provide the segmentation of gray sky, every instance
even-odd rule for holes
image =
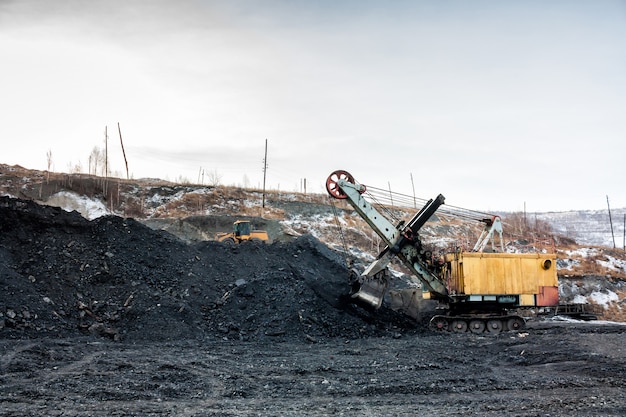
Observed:
[[[607,194],[613,207],[626,207],[624,186],[626,143],[626,1],[266,1],[0,0],[0,137],[3,144],[0,162],[45,170],[50,149],[55,172],[67,172],[79,163],[87,172],[89,155],[95,146],[104,148],[104,128],[108,125],[111,171],[126,176],[116,125],[120,123],[132,177],[198,180],[200,169],[220,175],[225,185],[262,185],[265,139],[268,143],[267,187],[299,192],[304,178],[309,192],[325,192],[325,180],[332,171],[343,168],[364,184],[412,195],[411,174],[417,197],[430,198],[442,192],[448,204],[476,210],[553,211],[606,208]]]

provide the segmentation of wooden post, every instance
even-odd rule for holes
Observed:
[[[414,206],[415,210],[417,208],[416,201],[415,190],[413,177],[412,173],[410,173],[411,183],[412,183],[413,197]]]
[[[121,130],[119,122],[118,123],[118,129],[120,140],[122,150],[125,163],[126,170],[127,174],[127,179],[129,179],[129,172],[127,160],[123,143],[122,138]]]
[[[614,231],[612,221],[611,212],[609,203],[609,199],[608,194],[606,197],[609,216],[609,220],[610,224],[612,237],[613,241],[613,247],[616,248]]]
[[[108,168],[108,135],[107,126],[105,126],[105,157],[104,170],[103,191],[104,197],[106,200],[107,196],[107,190]]]
[[[105,126],[105,164],[104,175],[105,179],[108,178],[108,135],[107,126]]]
[[[263,184],[262,203],[262,208],[265,208],[265,199],[266,181],[267,161],[267,138],[265,141],[265,152],[263,161],[264,165],[263,170]]]

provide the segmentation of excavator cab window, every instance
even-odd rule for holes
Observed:
[[[239,223],[235,223],[234,228],[234,232],[235,236],[245,236],[250,235],[250,223],[248,222],[241,222]]]

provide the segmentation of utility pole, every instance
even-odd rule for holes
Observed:
[[[105,153],[104,174],[103,191],[104,197],[106,200],[107,196],[108,174],[108,135],[107,126],[105,126]]]
[[[612,221],[611,212],[609,203],[609,199],[608,194],[606,197],[607,201],[607,205],[608,209],[609,217],[610,224],[612,237],[613,241],[613,245],[614,249],[616,248],[614,231]]]
[[[391,190],[390,182],[388,180],[388,185],[390,197],[391,206],[394,207],[392,191]]]
[[[410,174],[410,178],[411,180],[413,193],[414,207],[415,208],[417,207],[416,202],[415,190],[413,176],[411,172]]]
[[[262,203],[262,208],[265,208],[265,192],[266,182],[267,162],[267,138],[265,141],[265,150],[263,162],[264,163],[263,170],[263,184]]]
[[[127,174],[127,180],[129,179],[129,175],[128,164],[127,160],[123,143],[122,138],[121,130],[119,122],[118,123],[118,129],[120,140],[122,150],[125,163],[126,170]]]
[[[107,126],[105,126],[105,171],[104,173],[105,181],[108,177],[108,135]]]

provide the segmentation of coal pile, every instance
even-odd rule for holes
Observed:
[[[347,271],[344,259],[312,236],[303,236],[289,243],[226,245],[210,241],[190,245],[164,231],[153,230],[130,218],[108,216],[89,221],[78,214],[20,199],[0,197],[0,334],[5,338],[42,337],[68,337],[87,334],[119,340],[159,341],[198,338],[217,338],[233,340],[297,339],[313,343],[324,338],[340,337],[352,339],[369,336],[398,336],[421,329],[413,321],[384,308],[375,314],[352,304],[347,294]]]

